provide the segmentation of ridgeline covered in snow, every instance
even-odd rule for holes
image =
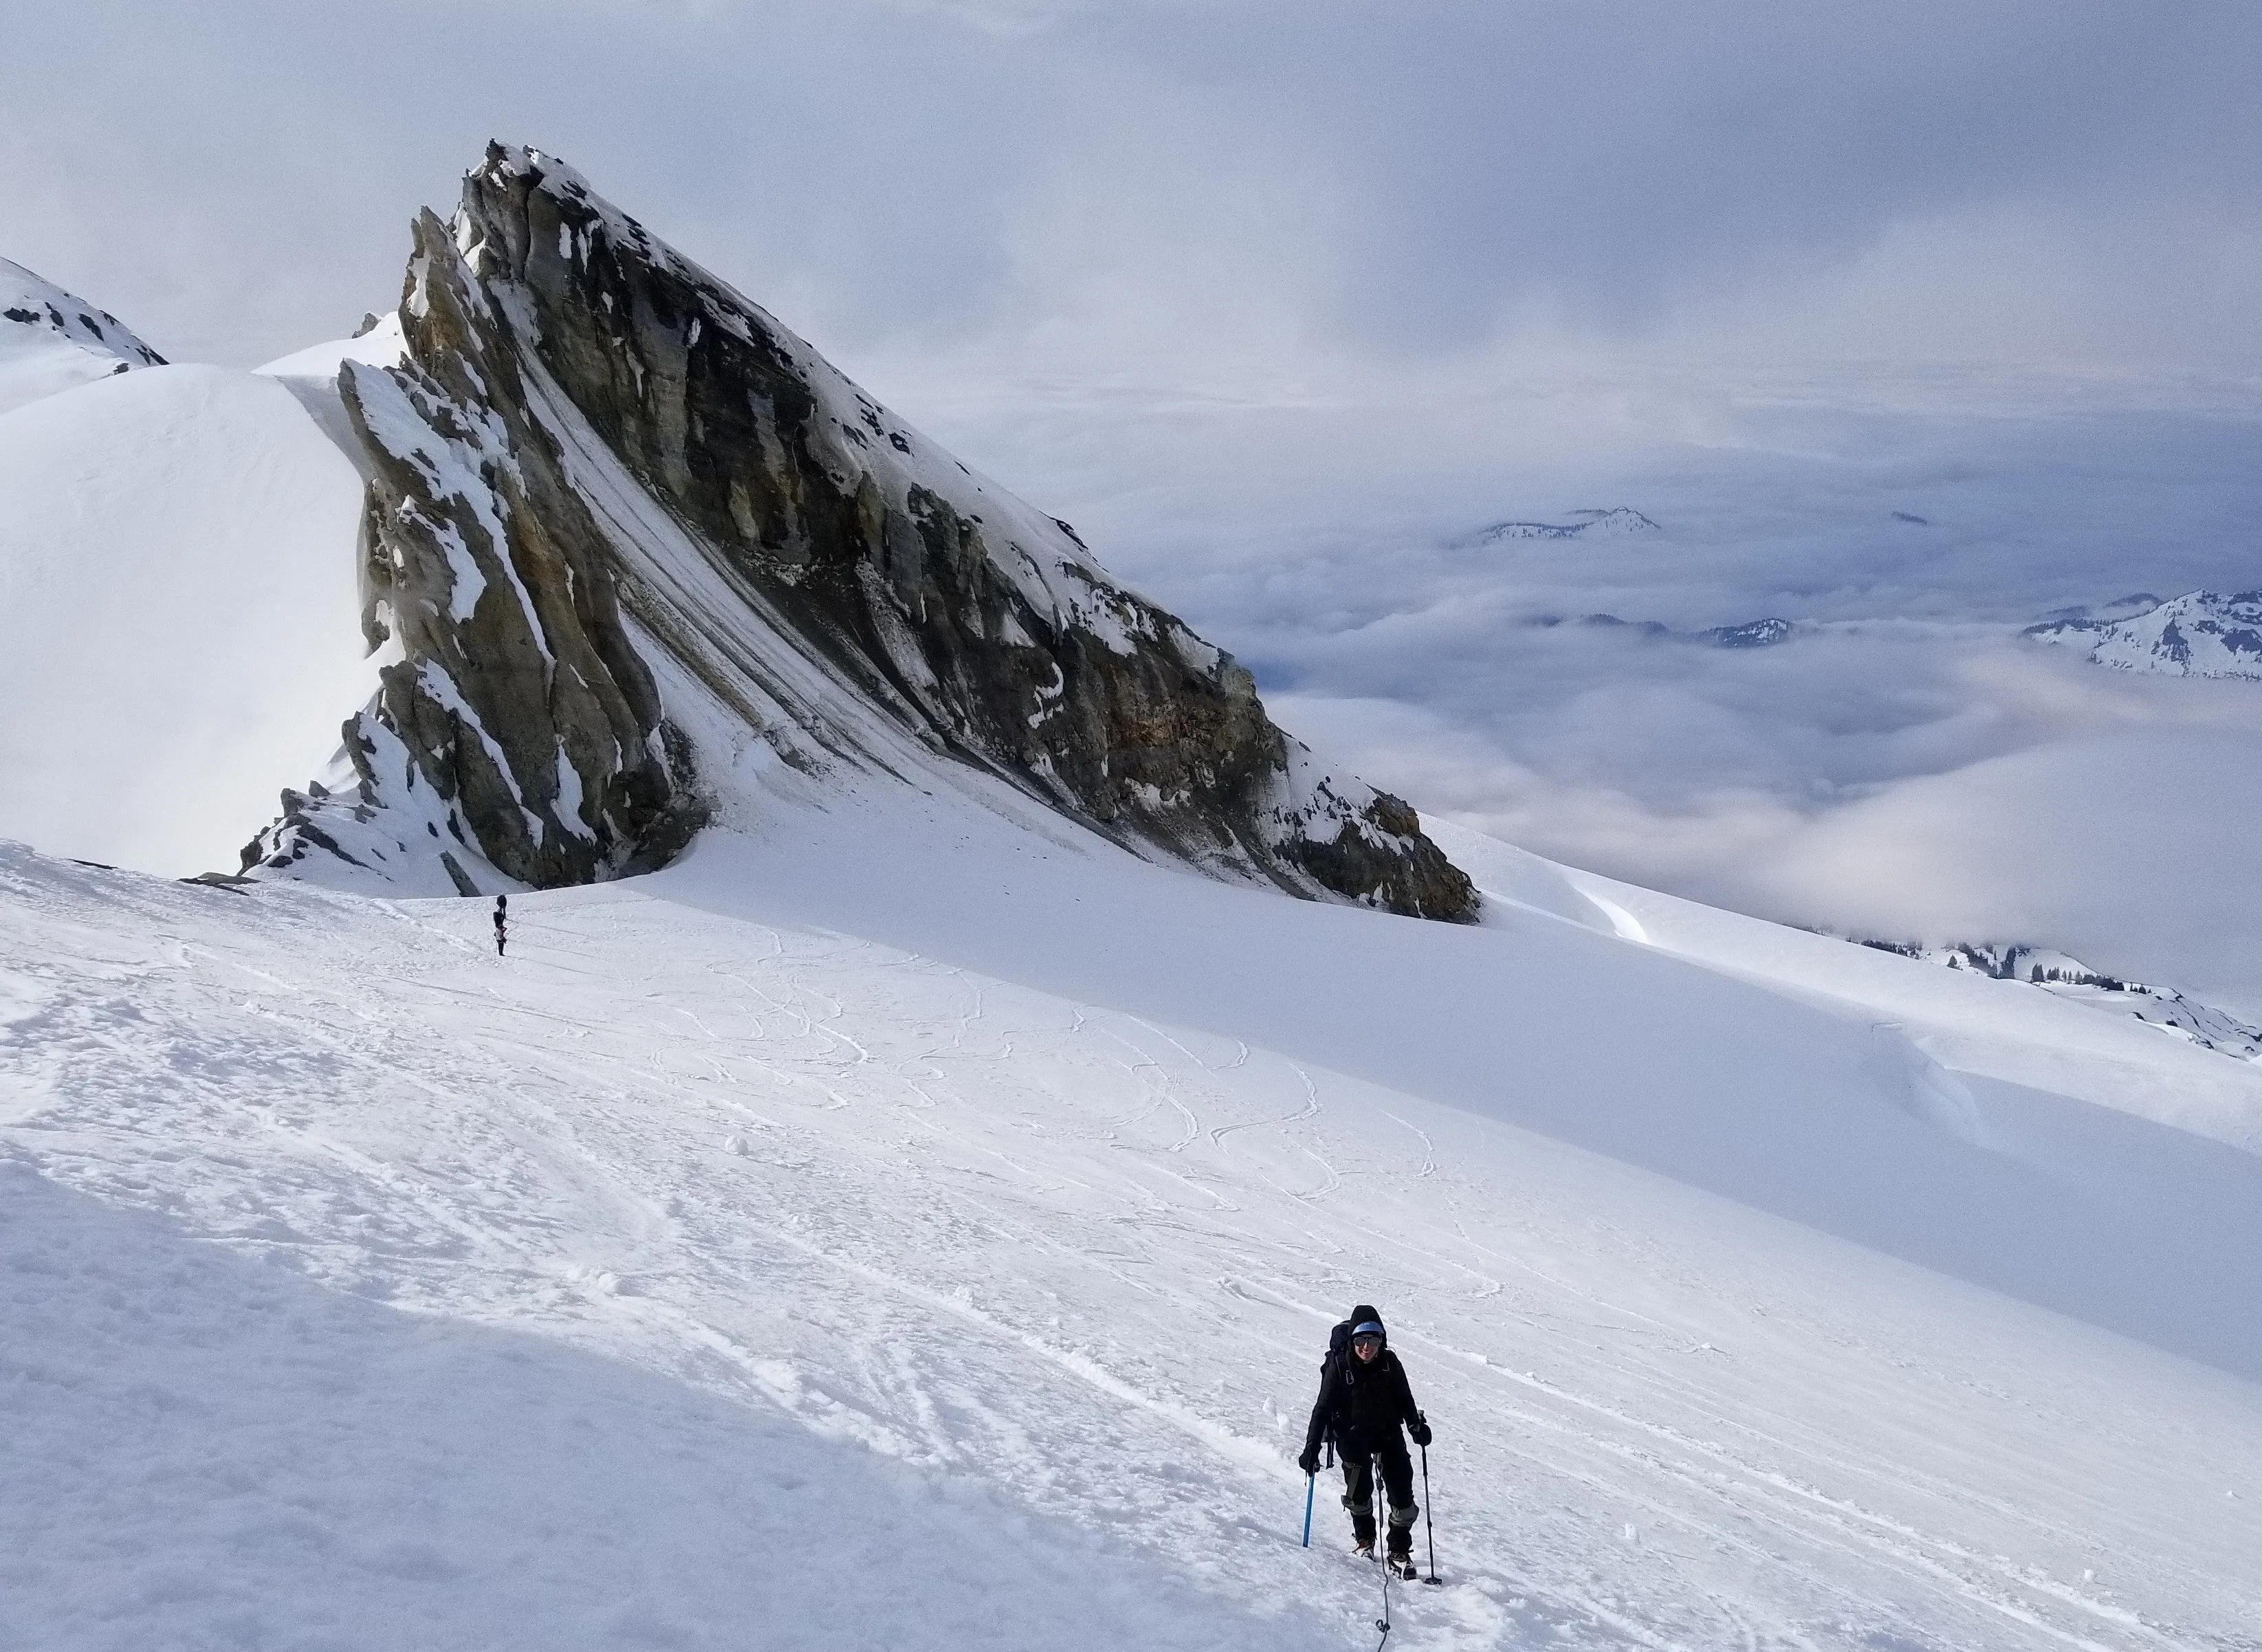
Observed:
[[[2262,680],[2262,589],[2227,595],[2199,590],[2146,607],[2133,614],[2057,619],[2028,628],[2025,634],[2045,642],[2081,650],[2092,661],[2119,669],[2179,676]]]
[[[0,257],[0,414],[62,390],[144,366],[162,365],[165,359],[113,316],[14,263]]]

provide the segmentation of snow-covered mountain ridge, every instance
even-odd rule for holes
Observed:
[[[1793,622],[1776,616],[1740,624],[1711,627],[1693,631],[1681,631],[1657,621],[1630,621],[1610,613],[1588,613],[1570,621],[1561,615],[1540,615],[1529,623],[1544,629],[1568,624],[1609,630],[1624,629],[1647,641],[1675,641],[1729,649],[1770,647],[1789,640],[1799,629]]]
[[[729,778],[741,759],[804,768],[873,768],[913,780],[939,761],[985,766],[1092,830],[1215,872],[1429,917],[1468,918],[1473,895],[1403,803],[1326,769],[1267,719],[1248,673],[1178,621],[1109,579],[1070,529],[969,472],[872,400],[755,306],[666,248],[553,157],[498,147],[469,175],[453,221],[419,220],[400,316],[406,358],[397,365],[344,359],[336,379],[343,409],[372,471],[364,632],[379,653],[380,694],[347,732],[349,768],[287,799],[285,819],[245,853],[249,871],[365,876],[398,889],[549,886],[663,865],[708,821],[749,799]]]
[[[2082,650],[2090,660],[2118,669],[2181,676],[2262,680],[2262,589],[2230,595],[2200,590],[2159,602],[2131,615],[2053,620],[2028,628],[2024,634],[2042,641]]]
[[[2125,1014],[2204,1048],[2249,1061],[2262,1059],[2262,1030],[2225,1011],[2198,1002],[2175,989],[2113,977],[2057,949],[2014,944],[1955,943],[1937,946],[1859,938],[1861,945],[1952,969],[1967,970],[1999,980],[2031,985],[2076,1002]]]
[[[0,414],[76,385],[141,366],[162,364],[164,359],[112,315],[16,263],[0,258]]]
[[[1660,531],[1660,524],[1634,509],[1624,507],[1581,509],[1568,513],[1570,520],[1560,524],[1535,521],[1504,521],[1487,525],[1470,537],[1470,544],[1484,544],[1531,539],[1564,540],[1646,535]]]

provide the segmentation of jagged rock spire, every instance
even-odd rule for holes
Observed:
[[[668,249],[553,157],[496,145],[469,177],[454,220],[419,220],[401,311],[407,358],[398,369],[347,364],[340,390],[373,466],[367,534],[367,631],[385,655],[379,699],[347,730],[358,781],[351,795],[291,798],[286,819],[246,851],[250,862],[289,866],[311,846],[351,858],[416,851],[405,806],[461,884],[467,855],[535,885],[582,881],[666,861],[714,810],[692,726],[732,720],[803,769],[846,762],[888,771],[937,756],[978,765],[1126,846],[1288,888],[1435,918],[1469,916],[1476,897],[1403,803],[1323,769],[1266,717],[1248,672],[1173,617],[1111,581],[1071,529],[971,473],[863,393],[757,307]]]

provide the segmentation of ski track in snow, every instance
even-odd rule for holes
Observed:
[[[2006,1376],[1961,1345],[1996,1300],[1812,1237],[1796,1268],[1754,1275],[1735,1235],[1682,1247],[1704,1195],[1260,1048],[1036,992],[858,938],[717,916],[625,884],[519,898],[508,960],[486,949],[474,902],[375,903],[272,886],[246,898],[17,859],[9,862],[0,1162],[161,1220],[208,1250],[415,1316],[533,1334],[944,1483],[976,1482],[1033,1517],[1017,1548],[1077,1540],[1163,1568],[1239,1620],[1217,1642],[1370,1646],[1380,1581],[1339,1557],[1344,1524],[1324,1475],[1307,1555],[1293,1459],[1328,1327],[1353,1298],[1380,1301],[1439,1439],[1430,1462],[1445,1590],[1394,1589],[1393,1647],[2251,1648],[2262,1579],[2208,1560],[2254,1535],[2249,1500],[2186,1505],[2257,1459],[2253,1410],[2210,1471],[2201,1424],[2113,1411],[2114,1384],[2052,1389],[2050,1362],[2128,1356],[2132,1381],[2171,1391],[2185,1367],[2060,1321],[2064,1345]]]

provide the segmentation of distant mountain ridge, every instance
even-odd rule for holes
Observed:
[[[164,364],[164,358],[112,315],[18,264],[0,258],[0,413],[92,379],[144,366]]]
[[[1620,507],[1605,509],[1583,509],[1569,512],[1570,521],[1560,524],[1534,521],[1504,521],[1486,526],[1469,537],[1469,543],[1478,544],[1524,539],[1567,539],[1623,537],[1661,531],[1660,524],[1632,508]]]
[[[760,805],[724,776],[753,761],[816,776],[841,762],[913,778],[939,758],[972,765],[1126,847],[1295,892],[1444,920],[1473,916],[1477,896],[1402,802],[1326,768],[1267,718],[1248,672],[1178,620],[1112,581],[1070,527],[979,478],[870,398],[760,309],[666,247],[552,156],[496,146],[467,177],[454,220],[419,219],[400,309],[404,360],[342,362],[336,390],[370,468],[364,630],[379,660],[380,693],[345,731],[351,770],[286,797],[285,817],[246,849],[246,870],[285,875],[343,864],[391,881],[436,860],[459,889],[573,884],[665,864],[717,813]]]
[[[2100,1009],[2126,1014],[2199,1047],[2250,1062],[2262,1061],[2262,1029],[2225,1011],[2191,999],[2176,989],[2107,975],[2058,950],[2021,944],[1963,942],[1935,946],[1861,938],[1857,944],[1946,967],[2042,987],[2054,994]]]
[[[1750,649],[1773,646],[1790,640],[1798,629],[1797,623],[1780,617],[1768,617],[1738,624],[1716,626],[1695,631],[1680,631],[1659,621],[1630,621],[1609,613],[1590,613],[1569,621],[1560,615],[1542,615],[1531,623],[1545,629],[1568,624],[1589,627],[1629,630],[1645,640],[1684,642],[1729,649]]]
[[[2092,661],[2117,669],[2180,676],[2262,680],[2262,588],[2230,595],[2196,590],[2124,616],[2053,619],[2028,628],[2024,634],[2041,641],[2078,649]]]

